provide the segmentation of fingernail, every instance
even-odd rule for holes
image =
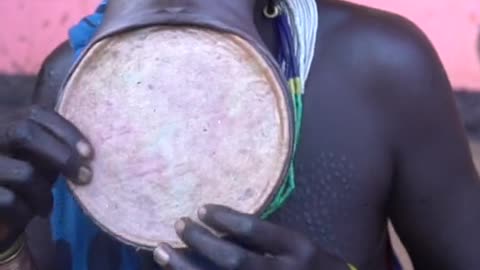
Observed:
[[[205,219],[207,213],[207,209],[205,207],[201,207],[198,211],[198,216],[201,220]]]
[[[88,184],[91,182],[93,175],[93,174],[92,170],[86,167],[81,167],[79,170],[77,180],[79,184],[84,185]]]
[[[170,256],[165,249],[165,247],[161,246],[160,246],[154,250],[154,258],[155,262],[159,264],[161,266],[166,266],[169,264]]]
[[[181,220],[178,220],[175,224],[175,229],[178,235],[182,234],[185,229],[186,225],[185,221]]]
[[[76,146],[78,152],[82,157],[87,158],[91,157],[92,153],[92,149],[90,145],[87,142],[83,141],[79,141]]]

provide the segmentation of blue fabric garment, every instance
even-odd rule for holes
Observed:
[[[79,23],[70,29],[69,34],[69,39],[71,47],[74,49],[76,57],[78,58],[90,41],[95,33],[97,29],[102,23],[108,0],[103,0],[95,12],[95,13],[82,19]]]
[[[83,212],[73,197],[68,188],[63,178],[59,180],[53,190],[55,204],[51,220],[53,238],[57,243],[59,249],[58,268],[62,270],[135,270],[140,269],[140,256],[131,248],[121,244],[109,237],[98,228]],[[95,13],[85,18],[79,23],[70,29],[69,34],[69,39],[71,47],[75,50],[75,56],[78,58],[88,44],[95,33],[98,27],[102,22],[107,2],[108,1],[104,0],[97,9]]]

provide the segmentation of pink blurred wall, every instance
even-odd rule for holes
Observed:
[[[60,42],[66,39],[67,28],[77,21],[85,14],[93,10],[95,5],[100,0],[0,0],[0,21],[2,28],[0,35],[0,72],[17,73],[36,73],[43,58]],[[465,87],[480,90],[480,58],[478,54],[477,39],[480,32],[480,0],[356,0],[356,2],[400,13],[414,21],[426,32],[438,50],[454,85],[458,87]]]

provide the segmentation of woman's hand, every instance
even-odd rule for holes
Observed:
[[[202,222],[214,231],[225,236],[220,238],[202,226],[186,218],[179,220],[175,226],[178,235],[191,250],[207,259],[221,269],[236,270],[262,270],[266,269],[285,270],[322,270],[347,270],[351,269],[348,264],[318,248],[306,237],[290,230],[267,222],[253,216],[242,214],[221,206],[207,206],[198,210],[198,216]],[[154,257],[157,263],[164,267],[174,270],[210,270],[205,267],[196,264],[178,250],[174,250],[170,246],[163,244],[154,251]]]
[[[34,106],[29,108],[15,109],[3,109],[0,113],[0,254],[11,248],[17,239],[23,232],[33,217],[38,216],[46,217],[50,213],[53,202],[51,189],[57,177],[61,174],[80,184],[86,184],[92,179],[92,173],[88,165],[93,155],[93,149],[85,138],[76,127],[56,113]]]

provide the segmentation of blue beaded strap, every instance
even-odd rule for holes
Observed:
[[[301,126],[303,115],[303,103],[304,83],[302,80],[299,60],[297,56],[296,49],[295,27],[289,15],[285,10],[285,6],[282,7],[279,2],[265,8],[265,15],[274,20],[279,39],[280,47],[279,54],[276,59],[281,66],[287,80],[292,100],[294,116],[294,137],[293,156],[287,174],[286,178],[273,200],[261,217],[268,218],[274,213],[282,207],[293,193],[296,187],[295,174],[295,156],[301,133]]]

